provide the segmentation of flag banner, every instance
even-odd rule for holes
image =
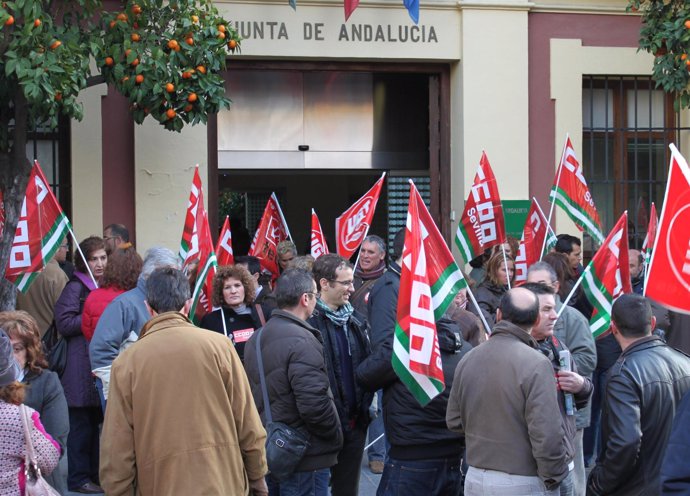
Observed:
[[[397,375],[421,405],[426,405],[445,388],[442,366],[435,321],[441,317],[459,289],[467,285],[412,181],[410,181],[410,192],[397,311],[397,319],[394,338],[392,365]]]
[[[569,136],[566,136],[566,141],[553,186],[550,193],[550,201],[560,206],[581,231],[589,233],[597,243],[602,243],[604,238],[601,226],[601,222],[592,197],[584,177],[582,168],[577,160],[573,146]]]
[[[419,0],[403,0],[404,5],[407,10],[410,17],[415,24],[418,24],[419,20],[419,9],[420,7]]]
[[[218,266],[233,265],[234,263],[234,258],[232,244],[231,228],[230,225],[229,216],[226,216],[224,223],[219,236],[215,251]]]
[[[646,236],[645,237],[642,248],[642,252],[644,259],[645,270],[649,265],[651,258],[652,248],[654,245],[656,238],[658,222],[658,218],[654,201],[652,202],[650,207],[649,222]]]
[[[180,249],[183,270],[190,271],[195,264],[197,273],[192,294],[192,304],[189,314],[189,319],[197,325],[206,313],[212,311],[212,282],[217,266],[217,262],[209,226],[207,213],[204,206],[202,185],[197,164],[194,173],[182,237]]]
[[[344,9],[345,21],[349,20],[350,17],[354,11],[359,5],[359,0],[344,0]]]
[[[259,258],[262,267],[272,273],[275,279],[279,274],[279,269],[277,259],[277,246],[280,242],[289,238],[289,231],[281,210],[275,193],[271,193],[258,228],[256,232],[250,248],[249,255]]]
[[[6,271],[5,277],[15,285],[21,292],[26,292],[35,278],[55,254],[67,233],[71,230],[71,226],[56,198],[38,162],[34,161],[21,209]]]
[[[515,283],[525,282],[527,278],[527,269],[532,265],[537,262],[556,244],[557,238],[549,228],[549,224],[535,198],[533,198],[531,204],[525,223],[517,255],[515,259]]]
[[[344,212],[336,219],[336,233],[337,253],[347,259],[351,257],[360,246],[368,230],[374,215],[386,173],[384,172],[380,178],[372,187],[369,191]]]
[[[612,303],[621,295],[632,291],[629,269],[627,216],[627,210],[622,215],[589,264],[582,275],[582,285],[588,299],[594,308],[590,323],[590,327],[593,337],[597,338],[610,328]]]
[[[468,263],[488,249],[505,241],[506,235],[503,212],[496,180],[485,152],[483,152],[471,190],[466,202],[465,207],[456,234],[455,240],[465,262]]]
[[[645,295],[668,308],[675,311],[690,314],[690,254],[690,170],[686,161],[674,145],[670,145],[671,157],[668,179],[663,206],[656,232],[656,239],[652,249],[651,258],[645,283]]]
[[[311,217],[311,256],[315,259],[324,254],[328,254],[329,252],[325,237],[322,230],[318,217],[313,208],[312,210]]]

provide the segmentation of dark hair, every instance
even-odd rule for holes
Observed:
[[[122,224],[118,224],[114,223],[110,224],[104,228],[104,232],[110,230],[112,236],[121,238],[123,242],[130,242],[129,232],[127,228]]]
[[[546,254],[543,258],[543,261],[552,267],[556,274],[559,285],[559,295],[561,299],[565,299],[572,286],[568,286],[567,281],[574,276],[573,271],[568,261],[567,255],[556,252]]]
[[[532,303],[525,307],[520,307],[515,304],[515,293],[522,288],[516,288],[506,292],[501,299],[499,306],[501,313],[502,319],[510,322],[526,330],[532,327],[537,321],[539,317],[539,310],[540,310],[538,297],[533,293],[531,293],[534,298]]]
[[[506,254],[505,261],[502,250],[492,255],[489,259],[486,266],[486,278],[491,284],[499,286],[503,284],[498,281],[498,269],[502,266],[507,262],[513,264],[513,269],[515,268],[514,259]],[[513,271],[513,275],[511,281],[513,280],[515,275],[515,271]]]
[[[405,232],[407,228],[403,227],[396,233],[393,240],[392,251],[392,256],[394,260],[398,260],[402,256],[404,248]]]
[[[552,287],[542,283],[527,282],[520,286],[521,287],[529,290],[536,294],[537,296],[542,295],[555,295],[555,291]]]
[[[554,248],[555,252],[568,254],[574,250],[573,244],[581,247],[581,243],[580,239],[574,236],[566,234],[559,234],[557,237],[557,242]]]
[[[260,260],[256,257],[247,255],[245,256],[238,256],[234,258],[235,265],[245,265],[251,275],[257,274],[261,272]]]
[[[105,250],[105,244],[103,239],[97,236],[92,236],[85,239],[79,244],[83,257],[79,254],[75,256],[74,264],[77,271],[84,273],[88,273],[86,262],[84,259],[88,260],[92,255],[95,252],[99,250]]]
[[[292,308],[297,306],[302,295],[313,291],[314,280],[312,274],[306,270],[289,268],[284,271],[281,276],[277,279],[274,293],[278,308],[281,309]]]
[[[312,270],[313,277],[316,282],[318,291],[322,290],[321,289],[320,279],[324,278],[329,281],[334,281],[337,277],[336,271],[339,269],[343,269],[352,268],[352,264],[342,256],[335,254],[324,254],[317,259],[314,263]]]
[[[365,237],[362,243],[362,244],[366,242],[372,243],[376,244],[380,251],[385,254],[386,252],[386,246],[384,240],[379,236],[373,234]]]
[[[239,280],[242,284],[245,294],[243,302],[248,305],[254,301],[256,290],[256,282],[248,270],[242,265],[237,264],[233,265],[219,267],[213,279],[212,298],[212,302],[214,306],[220,306],[225,305],[223,294],[223,288],[227,279],[232,278]]]
[[[112,287],[127,291],[136,287],[138,278],[141,272],[143,264],[142,258],[130,244],[126,243],[121,245],[110,253],[101,285],[101,287]]]
[[[170,267],[163,267],[153,271],[147,280],[146,287],[146,300],[151,308],[158,313],[162,313],[172,311],[180,311],[190,297],[190,291],[188,278],[178,269]]]
[[[492,249],[486,249],[483,253],[473,259],[469,263],[469,265],[474,268],[483,268],[486,263],[492,254]]]
[[[35,373],[40,374],[44,368],[48,368],[48,364],[44,354],[40,333],[36,321],[30,314],[25,311],[5,311],[0,313],[0,326],[11,339],[18,339],[26,349],[26,359],[29,370]]]
[[[632,293],[622,295],[613,303],[611,317],[616,326],[622,335],[627,338],[637,338],[650,335],[652,331],[651,325],[652,315],[651,305],[645,297]]]

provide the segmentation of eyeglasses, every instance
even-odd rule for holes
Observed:
[[[335,280],[330,280],[330,282],[339,284],[343,286],[344,287],[350,287],[355,282],[352,280],[343,281]]]
[[[319,298],[320,296],[320,292],[308,292],[304,293],[304,294],[315,297],[315,298]]]

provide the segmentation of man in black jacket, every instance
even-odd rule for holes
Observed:
[[[324,352],[330,384],[343,431],[344,444],[338,455],[338,463],[331,468],[331,490],[333,496],[357,496],[360,476],[360,469],[369,421],[369,408],[374,394],[365,391],[355,382],[354,370],[371,353],[365,318],[355,310],[349,302],[350,295],[354,291],[352,266],[349,261],[336,254],[326,254],[319,257],[313,265],[313,273],[320,295],[313,314],[307,322],[320,331],[324,342]]]
[[[622,296],[613,304],[611,328],[613,334],[623,351],[609,373],[602,413],[602,448],[588,479],[587,495],[653,495],[661,492],[660,467],[669,438],[676,409],[682,398],[690,389],[690,358],[666,345],[659,337],[652,335],[656,322],[649,303],[643,296],[627,294]]]
[[[271,494],[308,494],[316,496],[328,496],[328,468],[336,464],[343,440],[341,427],[330,387],[324,359],[321,333],[306,322],[315,308],[317,295],[316,285],[310,273],[299,269],[288,269],[277,279],[275,292],[278,308],[261,331],[261,350],[269,402],[273,421],[284,423],[309,434],[309,447],[293,475],[287,479],[279,482],[268,476],[267,480]],[[265,426],[266,417],[257,359],[256,338],[259,333],[254,333],[245,346],[245,367],[257,408]]]

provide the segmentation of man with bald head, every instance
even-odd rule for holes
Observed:
[[[565,433],[559,409],[556,382],[550,362],[538,349],[538,344],[529,333],[539,320],[539,299],[533,292],[523,288],[515,288],[504,294],[497,312],[497,322],[488,341],[470,351],[456,368],[448,405],[446,418],[448,429],[464,434],[466,445],[466,460],[469,466],[464,488],[465,496],[489,494],[502,495],[558,495],[560,482],[568,475],[564,437]]]

